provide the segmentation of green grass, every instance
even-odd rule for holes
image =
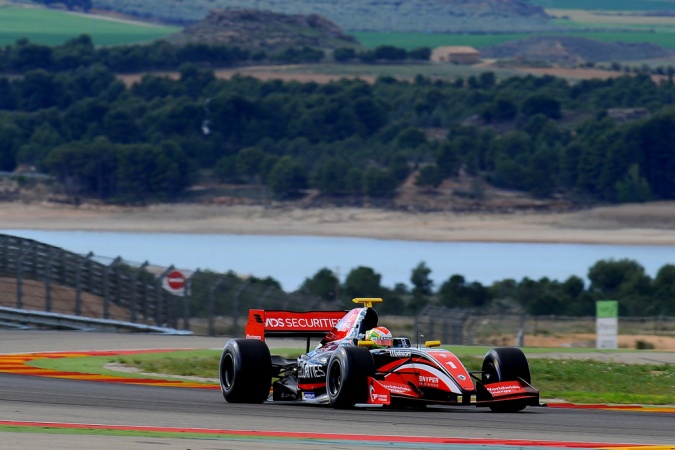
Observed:
[[[675,1],[671,0],[594,0],[590,1],[586,0],[530,0],[530,3],[548,9],[567,9],[590,10],[625,11],[654,11],[675,10]]]
[[[529,358],[530,369],[532,376],[532,384],[539,389],[543,399],[558,399],[575,403],[630,404],[655,405],[675,405],[675,374],[668,364],[620,364],[585,360]],[[462,360],[469,370],[480,370],[482,358],[474,356],[465,356]]]
[[[149,378],[147,374],[124,373],[103,368],[107,363],[121,363],[133,367],[137,367],[144,372],[162,374],[155,377],[163,379],[167,378],[165,374],[184,376],[198,376],[206,378],[216,378],[220,354],[220,350],[187,350],[167,353],[153,353],[123,356],[99,356],[68,358],[52,358],[38,359],[29,363],[31,366],[41,368],[67,372],[76,372],[90,374],[115,375],[121,375],[132,378]]]
[[[355,32],[351,33],[362,45],[368,48],[375,48],[382,45],[390,45],[409,50],[416,48],[425,47],[434,48],[440,46],[470,46],[478,48],[496,45],[501,43],[525,38],[532,35],[526,33],[473,35],[461,34],[439,34],[400,32]]]
[[[501,44],[506,42],[523,39],[530,37],[546,35],[545,33],[529,34],[491,34],[480,35],[446,34],[396,33],[364,32],[351,33],[367,48],[375,48],[382,45],[390,45],[410,50],[414,48],[425,47],[434,48],[440,46],[471,46],[478,49]],[[618,31],[550,33],[551,36],[576,36],[606,42],[648,42],[667,48],[675,48],[675,28],[650,26],[657,32],[640,31],[637,26],[633,26],[637,31]],[[588,28],[589,24],[565,23],[567,27],[576,26],[580,28]]]
[[[221,350],[205,350],[203,351],[197,351],[177,352],[169,356],[165,354],[143,355],[135,355],[127,357],[121,357],[114,361],[120,363],[139,368],[145,373],[172,374],[183,376],[194,376],[208,378],[213,378],[217,376]],[[153,358],[146,358],[146,356],[156,356]]]
[[[31,42],[54,46],[59,45],[74,37],[84,34],[90,35],[96,45],[102,46],[111,45],[118,45],[147,42],[177,32],[181,28],[175,27],[136,23],[123,23],[89,16],[69,14],[65,12],[36,8],[0,7],[0,45],[12,45],[17,39],[26,38]]]
[[[675,374],[670,366],[663,364],[638,364],[632,365],[584,360],[529,358],[533,385],[540,390],[543,399],[558,399],[570,402],[587,403],[665,405],[675,405]],[[191,350],[168,353],[157,353],[122,356],[40,359],[30,363],[37,367],[66,371],[122,375],[132,377],[148,377],[143,375],[115,372],[102,368],[106,363],[115,362],[139,368],[142,372],[217,379],[220,350]],[[452,348],[469,370],[480,370],[482,358],[490,347],[478,347],[458,346]],[[525,348],[525,353],[530,354],[550,352],[581,353],[589,349]],[[295,357],[302,351],[296,348],[276,348],[272,352],[290,358]],[[607,353],[622,352],[606,350]]]

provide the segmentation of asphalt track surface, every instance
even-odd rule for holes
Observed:
[[[380,442],[364,442],[362,436],[419,436],[458,439],[545,441],[553,443],[548,448],[560,447],[560,442],[599,444],[591,448],[604,448],[607,444],[652,445],[675,449],[675,415],[670,413],[547,408],[529,408],[519,414],[495,414],[486,409],[470,407],[432,407],[425,410],[387,410],[379,408],[362,408],[344,411],[322,406],[291,404],[240,405],[226,403],[218,390],[210,390],[143,386],[0,374],[0,421],[39,422],[175,428],[293,432],[336,433],[353,436],[352,440],[310,439],[297,438],[242,439],[227,437],[204,438],[200,439],[144,436],[103,436],[99,435],[10,432],[0,431],[0,449],[47,448],[56,450],[99,449],[166,449],[170,450],[259,449],[346,449],[370,447],[405,448],[479,448],[475,445],[426,443],[407,443],[399,440],[383,438]],[[221,348],[224,339],[110,334],[0,331],[0,353],[165,348]],[[505,447],[492,443],[483,449],[524,448],[517,445]]]

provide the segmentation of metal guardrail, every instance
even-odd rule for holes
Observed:
[[[115,320],[93,318],[63,314],[4,307],[0,307],[0,326],[10,326],[14,328],[38,327],[49,328],[57,328],[81,331],[92,331],[139,332],[178,335],[192,335],[191,331],[168,328]]]

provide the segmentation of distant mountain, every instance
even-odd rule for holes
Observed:
[[[212,10],[204,20],[188,25],[179,33],[170,36],[165,39],[173,44],[200,43],[225,44],[254,50],[277,51],[291,47],[300,48],[305,46],[313,48],[332,49],[341,47],[358,46],[356,39],[346,34],[332,22],[318,15],[291,15],[247,9]]]
[[[188,0],[91,0],[95,9],[112,11],[145,19],[181,24],[193,23],[205,18],[210,10],[230,8],[263,10],[287,14],[318,15],[326,18],[348,32],[361,31],[450,32],[515,32],[540,31],[551,28],[549,23],[551,19],[541,7],[535,6],[526,0]]]
[[[529,61],[541,61],[553,63],[574,64],[584,62],[594,62],[629,61],[668,57],[674,55],[671,51],[654,44],[648,43],[605,42],[584,38],[568,36],[537,36],[515,41],[511,41],[492,47],[481,49],[481,56],[486,58],[513,59]]]

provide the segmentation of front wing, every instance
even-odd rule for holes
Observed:
[[[513,401],[523,401],[528,405],[539,406],[539,391],[534,388],[523,380],[502,382],[485,385],[481,382],[476,382],[476,392],[465,392],[463,396],[450,395],[446,397],[435,395],[429,395],[429,391],[421,388],[411,383],[401,383],[377,379],[368,377],[368,395],[367,404],[378,405],[390,405],[397,400],[434,404],[456,404],[480,406],[486,406]],[[471,401],[472,394],[476,395],[475,401]]]

